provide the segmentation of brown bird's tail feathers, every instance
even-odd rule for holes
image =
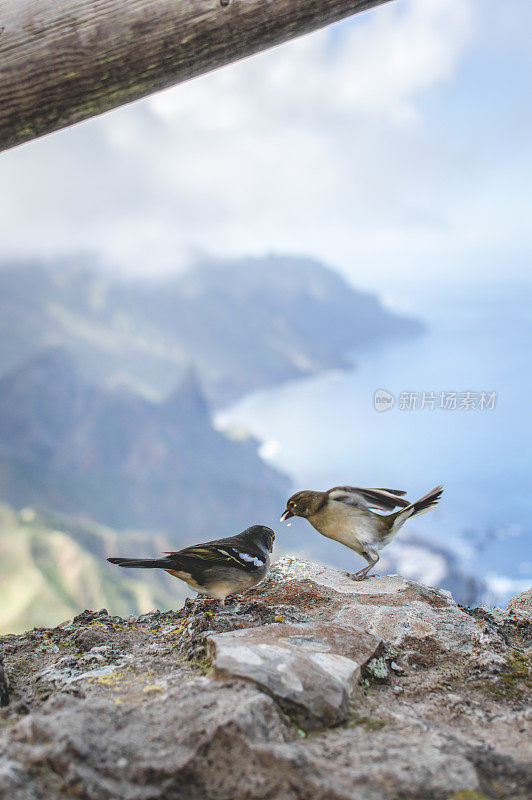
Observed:
[[[402,509],[394,514],[388,516],[391,522],[391,532],[396,533],[408,519],[425,513],[437,504],[443,491],[443,486],[437,486],[421,498]]]
[[[111,563],[122,567],[131,568],[164,568],[169,565],[165,564],[166,559],[140,559],[116,557],[106,559]]]
[[[437,486],[432,490],[421,498],[408,506],[403,510],[403,514],[411,509],[409,516],[413,517],[427,512],[431,508],[437,504],[443,492],[443,486]]]

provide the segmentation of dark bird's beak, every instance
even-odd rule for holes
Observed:
[[[294,516],[293,512],[286,508],[280,519],[281,522],[286,520]]]

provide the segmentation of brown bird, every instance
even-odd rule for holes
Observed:
[[[338,486],[325,491],[300,491],[291,496],[287,502],[281,521],[297,516],[306,518],[318,532],[345,545],[363,557],[369,564],[350,577],[361,581],[379,560],[378,551],[388,544],[397,532],[408,519],[426,512],[436,505],[443,491],[440,485],[417,501],[412,503],[404,499],[405,492],[401,490],[377,488],[366,489],[348,486]],[[373,509],[392,512],[388,514],[375,514]],[[399,511],[392,511],[397,507],[401,507]]]

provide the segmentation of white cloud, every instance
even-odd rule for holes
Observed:
[[[348,270],[358,262],[389,275],[391,261],[422,261],[437,248],[440,253],[452,241],[470,243],[457,209],[470,188],[464,169],[463,147],[429,121],[424,105],[441,87],[452,83],[474,31],[473,0],[406,0],[386,5],[334,27],[287,44],[112,113],[4,154],[0,162],[0,235],[5,253],[29,251],[50,254],[80,249],[101,252],[112,261],[132,263],[141,268],[174,266],[193,248],[224,254],[271,251],[304,252],[321,257]],[[467,208],[482,211],[482,202],[475,198]],[[475,230],[477,217],[467,222]]]
[[[470,14],[468,3],[458,0],[410,0],[410,2],[382,8],[337,27],[332,35],[331,30],[305,37],[213,74],[208,80],[200,79],[173,91],[162,93],[150,101],[150,106],[168,120],[194,119],[198,129],[232,131],[266,122],[269,126],[283,126],[297,115],[299,123],[332,121],[339,115],[351,119],[353,114],[368,113],[396,121],[415,114],[415,96],[417,92],[452,76],[459,56],[469,36]]]

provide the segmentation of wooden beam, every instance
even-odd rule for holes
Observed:
[[[387,1],[383,0],[0,0],[0,151],[145,96]]]

